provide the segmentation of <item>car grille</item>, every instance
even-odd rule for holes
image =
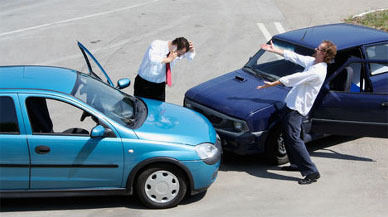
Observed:
[[[240,134],[244,131],[248,131],[248,128],[245,122],[245,121],[240,120],[221,113],[202,105],[187,99],[185,99],[185,106],[204,115],[213,125],[216,129],[218,131],[228,132],[234,134]],[[243,130],[236,130],[234,127],[234,122],[240,122],[244,126]]]
[[[212,124],[216,126],[216,125],[222,127],[220,126],[221,124],[224,120],[224,119],[218,116],[212,112],[208,112],[210,111],[206,109],[202,109],[197,107],[192,107],[192,109],[204,115]]]

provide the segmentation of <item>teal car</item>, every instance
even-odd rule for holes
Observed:
[[[207,119],[200,114],[179,106],[143,98],[136,98],[119,90],[130,85],[129,79],[119,79],[116,87],[98,62],[80,42],[80,46],[90,73],[85,73],[65,68],[42,66],[0,66],[0,198],[99,195],[123,194],[128,195],[135,194],[143,204],[151,208],[165,208],[176,206],[185,196],[205,191],[216,179],[221,157],[221,147],[215,130]]]

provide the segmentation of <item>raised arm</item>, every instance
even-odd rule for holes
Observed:
[[[284,56],[284,50],[280,49],[275,47],[271,39],[270,44],[263,44],[262,43],[261,48],[264,50],[278,54],[282,56]]]

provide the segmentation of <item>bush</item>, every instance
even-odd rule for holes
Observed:
[[[367,13],[361,16],[355,16],[345,19],[345,22],[354,24],[367,26],[373,28],[381,30],[388,32],[388,9],[384,9],[386,10],[374,11],[376,12]]]

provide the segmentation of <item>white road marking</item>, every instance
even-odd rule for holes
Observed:
[[[79,17],[74,18],[61,21],[34,26],[16,30],[2,33],[0,33],[0,37],[13,34],[27,31],[36,29],[43,28],[54,25],[66,23],[80,20],[94,17],[101,16],[113,13],[138,7],[153,3],[158,1],[160,0],[152,0],[152,1],[134,5],[126,7],[108,11],[103,12],[89,15],[85,16]]]
[[[267,41],[269,41],[272,37],[271,35],[263,23],[257,23],[257,25],[263,34]]]
[[[274,24],[276,28],[279,33],[284,33],[285,31],[283,27],[280,22],[274,22]]]

